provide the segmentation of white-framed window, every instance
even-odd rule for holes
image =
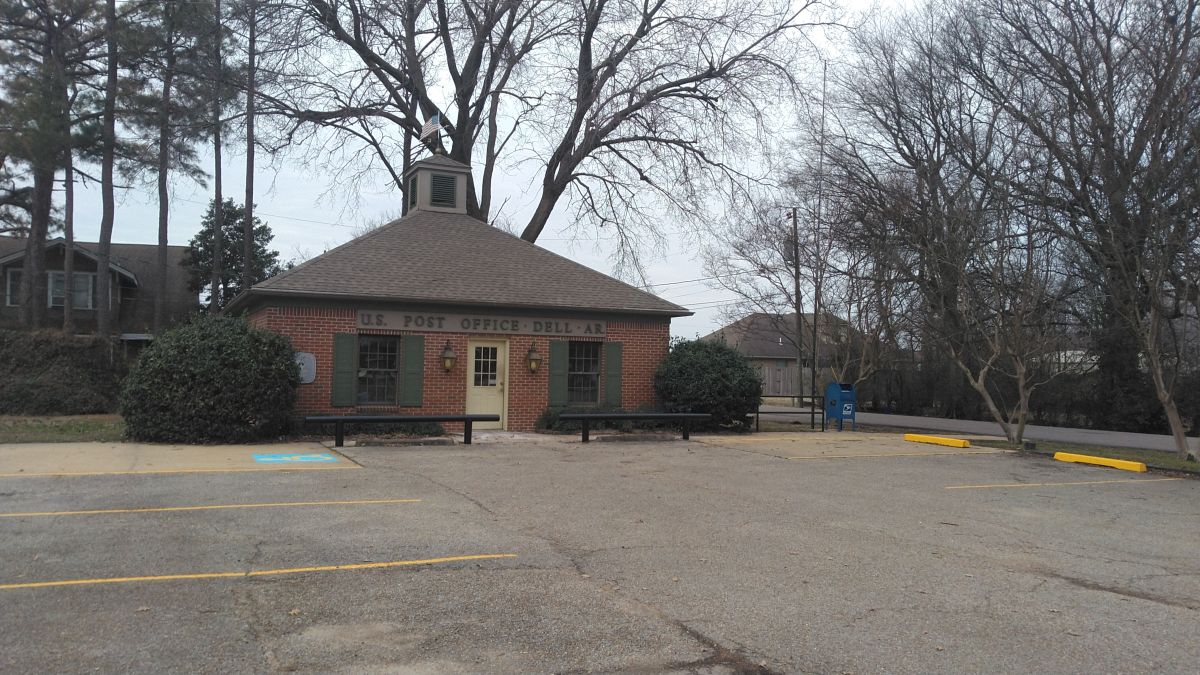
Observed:
[[[7,272],[6,295],[6,306],[20,306],[20,293],[21,269],[11,269]]]
[[[569,341],[568,346],[568,364],[567,387],[569,404],[595,404],[599,402],[602,342]]]
[[[74,276],[74,309],[93,310],[96,306],[96,273],[76,272]],[[61,271],[48,271],[47,276],[47,305],[52,308],[60,308],[64,306],[65,292],[65,273]],[[8,269],[5,297],[6,305],[12,307],[21,306],[20,286],[22,279],[22,269]]]
[[[358,405],[396,405],[399,399],[401,371],[401,339],[396,336],[359,335],[359,362],[357,395]]]
[[[90,310],[95,309],[96,273],[75,272],[74,276],[73,297],[73,308],[78,309]],[[48,306],[52,308],[62,308],[65,303],[65,272],[59,271],[49,271],[48,276]]]

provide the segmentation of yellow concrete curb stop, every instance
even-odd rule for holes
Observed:
[[[932,444],[958,448],[967,448],[971,446],[968,440],[942,437],[918,434],[904,434],[903,440],[918,443]]]
[[[1145,464],[1140,462],[1077,454],[1060,452],[1056,452],[1052,458],[1059,461],[1090,464],[1109,467],[1132,472],[1146,472],[1147,468]]]

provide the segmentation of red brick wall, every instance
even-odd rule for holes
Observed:
[[[250,315],[251,324],[287,336],[297,351],[314,353],[316,360],[316,381],[300,386],[297,414],[460,414],[465,412],[466,384],[468,368],[468,339],[496,339],[508,341],[507,422],[509,431],[530,431],[548,404],[548,373],[549,343],[554,337],[501,334],[426,333],[418,331],[374,331],[358,328],[355,309],[273,306],[260,309]],[[331,407],[333,333],[338,333],[413,334],[425,336],[423,405],[419,407],[381,406]],[[622,407],[629,410],[654,405],[653,374],[667,352],[669,340],[669,319],[609,319],[606,340],[623,342],[622,375]],[[543,357],[542,367],[535,374],[528,371],[526,356],[531,343]],[[448,341],[459,358],[449,373],[442,367],[441,354]],[[460,430],[462,425],[446,424],[447,429]]]

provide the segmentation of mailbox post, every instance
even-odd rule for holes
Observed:
[[[825,415],[828,420],[838,420],[838,430],[842,432],[844,420],[851,420],[853,431],[856,427],[856,410],[857,406],[856,391],[851,383],[828,383],[825,392],[826,408]]]

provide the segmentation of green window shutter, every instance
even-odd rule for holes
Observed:
[[[423,399],[424,351],[425,337],[418,335],[404,336],[401,352],[403,361],[403,369],[401,385],[400,406],[421,406]]]
[[[622,364],[623,344],[619,342],[605,342],[604,347],[603,363],[604,373],[604,402],[607,407],[621,407]]]
[[[568,361],[568,341],[552,341],[548,344],[550,348],[549,365],[549,406],[554,407],[561,407],[567,405],[568,391],[567,383]]]
[[[334,335],[333,354],[333,373],[331,405],[335,407],[355,406],[358,357],[358,335],[353,333],[338,333]]]

